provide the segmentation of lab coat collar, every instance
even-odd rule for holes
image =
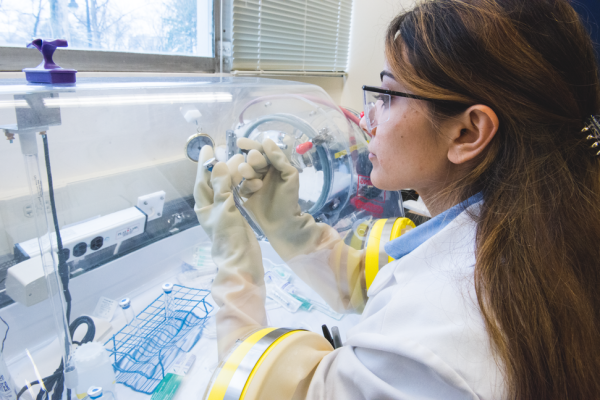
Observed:
[[[391,241],[384,246],[386,253],[393,258],[397,260],[408,254],[425,242],[440,231],[456,218],[460,214],[470,206],[483,200],[483,193],[477,193],[468,199],[454,206],[419,226],[407,232],[398,238]]]

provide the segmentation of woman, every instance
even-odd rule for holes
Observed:
[[[304,346],[292,361],[283,352],[269,375],[289,386],[279,392],[272,379],[268,398],[350,399],[491,398],[581,399],[600,398],[600,383],[595,376],[600,369],[599,309],[600,169],[595,128],[582,132],[600,112],[598,71],[591,41],[568,0],[432,0],[392,20],[386,36],[386,60],[381,87],[389,93],[389,103],[382,102],[360,123],[373,137],[369,146],[373,163],[372,182],[381,189],[394,190],[410,187],[420,192],[434,219],[385,246],[388,253],[397,259],[380,270],[369,291],[361,322],[348,333],[346,345],[332,352]],[[229,187],[237,169],[248,179],[244,192],[275,250],[294,268],[294,260],[307,255],[306,247],[327,253],[331,277],[339,280],[333,256],[343,245],[333,233],[296,209],[289,214],[268,210],[260,204],[295,200],[286,197],[297,178],[284,155],[268,141],[260,148],[272,163],[271,168],[262,160],[230,168],[218,163],[211,175],[200,168],[195,193],[198,218],[213,240],[213,254],[220,269],[212,294],[222,307],[218,321],[221,356],[231,348],[236,339],[266,323],[259,244],[235,208]],[[319,288],[309,271],[297,271],[299,275]],[[366,99],[381,92],[366,88]],[[204,148],[201,157],[211,157],[210,149]],[[285,231],[300,232],[288,238]],[[350,252],[348,260],[361,257]]]

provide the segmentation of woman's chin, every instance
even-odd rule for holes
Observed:
[[[393,180],[386,177],[382,177],[375,168],[374,168],[370,175],[371,182],[373,186],[381,190],[394,191],[403,189],[402,185],[397,182],[393,182]]]

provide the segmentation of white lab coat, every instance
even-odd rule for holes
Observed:
[[[326,356],[319,365],[310,384],[308,399],[403,399],[500,399],[505,397],[506,386],[503,377],[503,370],[492,354],[489,340],[477,302],[474,287],[475,242],[476,224],[464,211],[444,228],[406,256],[383,267],[369,289],[369,299],[358,325],[348,331],[344,346]],[[475,212],[479,204],[475,204],[467,209]]]

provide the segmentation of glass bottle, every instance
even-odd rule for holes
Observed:
[[[115,399],[112,393],[110,392],[103,393],[103,391],[101,387],[90,387],[88,390],[87,394],[89,399],[92,400],[115,400]]]
[[[165,323],[169,325],[173,324],[174,313],[173,284],[171,283],[165,283],[162,287],[164,293],[163,297],[164,301]]]
[[[128,327],[127,332],[133,335],[137,334],[137,331],[140,324],[138,319],[135,314],[131,306],[131,302],[129,298],[124,298],[119,302],[119,306],[122,308]]]

